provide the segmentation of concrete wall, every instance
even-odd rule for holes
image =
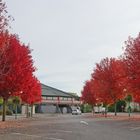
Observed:
[[[38,113],[71,113],[71,107],[67,105],[60,105],[54,104],[56,105],[50,104],[42,104],[36,108],[39,108],[37,109],[36,109]]]
[[[21,111],[21,114],[27,114],[27,105],[22,105],[21,109],[22,107]],[[32,107],[28,106],[28,112],[32,113],[31,112],[31,108]],[[35,105],[33,105],[33,114],[35,114]]]

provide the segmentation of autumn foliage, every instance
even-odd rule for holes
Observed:
[[[125,48],[124,52],[119,59],[113,58],[106,58],[102,59],[99,63],[97,63],[91,75],[91,78],[88,83],[86,82],[83,88],[82,93],[82,97],[81,99],[85,102],[90,103],[91,101],[95,103],[96,103],[97,99],[102,103],[107,105],[115,103],[119,100],[124,99],[128,94],[132,95],[134,101],[138,102],[140,103],[140,53],[140,33],[136,39],[129,37],[128,41],[125,42]],[[90,88],[88,88],[89,86],[90,84]],[[89,95],[90,92],[90,97]]]
[[[95,105],[97,102],[95,91],[94,92],[93,88],[92,84],[93,86],[93,81],[86,81],[84,86],[83,89],[82,94],[82,98],[81,99],[86,103],[93,105]]]
[[[5,121],[5,117],[6,101],[7,101],[9,97],[15,96],[19,96],[22,100],[22,102],[29,104],[31,104],[36,103],[41,101],[41,87],[40,83],[36,77],[35,78],[34,73],[36,69],[33,64],[33,60],[31,55],[31,51],[29,47],[21,42],[18,36],[14,34],[9,33],[8,29],[9,25],[9,21],[12,17],[7,14],[6,5],[2,0],[0,0],[0,95],[3,99],[3,116],[2,120]]]
[[[0,95],[4,100],[5,101],[10,97],[15,95],[21,97],[21,98],[25,103],[32,104],[41,101],[41,91],[40,84],[36,77],[33,74],[34,70],[35,72],[35,68],[33,65],[33,60],[31,55],[31,51],[28,46],[20,42],[18,36],[10,34],[7,32],[1,32],[0,35],[0,81]]]
[[[121,61],[114,58],[106,58],[102,60],[101,61],[101,62],[97,64],[96,63],[96,68],[93,73],[92,76],[96,83],[95,91],[97,92],[100,99],[100,100],[106,104],[109,104],[114,103],[118,100],[123,98],[124,96],[123,91],[124,87],[123,80],[125,73],[123,69],[123,65]]]
[[[32,77],[30,77],[25,86],[22,92],[23,92],[20,96],[23,102],[26,103],[30,104],[31,105],[35,103],[40,103],[41,101],[41,85],[38,79],[34,76]]]
[[[7,8],[5,3],[1,0],[0,1],[0,32],[6,30],[9,26],[9,21],[14,19],[11,17],[13,16],[8,15],[8,13],[6,9]]]
[[[134,100],[138,102],[140,102],[140,33],[137,38],[134,39],[134,38],[129,37],[128,41],[126,41],[126,48],[123,56],[126,67],[127,77],[128,83],[128,87],[130,92],[133,93]]]
[[[0,64],[1,69],[0,80],[1,78],[0,87],[0,94],[4,99],[8,99],[11,96],[18,92],[21,94],[23,93],[20,91],[24,91],[28,85],[29,84],[27,81],[32,78],[33,80],[33,72],[35,71],[35,67],[33,65],[33,61],[31,55],[31,51],[28,46],[26,46],[20,42],[17,36],[15,35],[11,35],[7,33],[1,33],[0,37],[1,42],[0,43],[1,44],[4,42],[4,44],[5,45],[1,46],[1,52],[0,56],[1,56]],[[5,43],[3,40],[4,37],[5,41]]]

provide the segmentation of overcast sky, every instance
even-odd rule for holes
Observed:
[[[11,31],[19,35],[21,41],[27,44],[29,43],[31,49],[33,49],[32,55],[35,62],[34,65],[38,68],[36,75],[41,82],[47,85],[69,92],[75,92],[79,94],[79,96],[85,81],[89,79],[92,71],[95,66],[95,63],[100,62],[101,59],[107,57],[116,57],[121,55],[124,43],[128,38],[128,36],[136,37],[140,30],[140,0],[5,0],[7,5],[7,9],[10,15],[14,17],[15,21],[11,23],[12,28]]]

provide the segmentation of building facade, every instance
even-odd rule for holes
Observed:
[[[42,84],[41,83],[42,91],[42,101],[41,103],[36,105],[35,108],[35,112],[38,113],[70,113],[72,112],[72,108],[77,107],[81,105],[80,97],[77,96],[73,94],[69,93],[63,91],[46,85]]]

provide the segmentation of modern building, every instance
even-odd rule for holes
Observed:
[[[36,113],[71,113],[72,109],[72,108],[80,106],[81,102],[79,97],[75,94],[69,93],[63,91],[46,85],[42,84],[41,83],[42,91],[42,100],[41,104],[36,105],[35,110]]]

